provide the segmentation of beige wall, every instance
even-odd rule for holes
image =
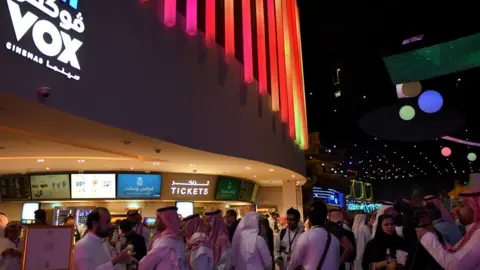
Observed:
[[[281,216],[285,215],[287,210],[289,210],[284,207],[282,187],[259,187],[256,200],[257,205],[262,208],[269,207],[275,207]],[[303,212],[302,193],[301,187],[296,186],[296,194],[290,195],[296,197],[296,207],[301,213]]]

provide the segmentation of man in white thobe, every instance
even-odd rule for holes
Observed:
[[[272,258],[265,239],[259,236],[261,214],[257,212],[248,212],[241,220],[234,235],[232,243],[232,265],[235,270],[263,270],[265,269],[270,270],[272,267]]]
[[[147,247],[147,255],[139,262],[139,270],[187,270],[186,257],[186,252],[183,239],[180,220],[178,216],[176,207],[167,207],[163,208],[157,209],[156,224],[157,228],[157,232],[151,239]]]
[[[76,243],[73,254],[73,270],[114,270],[115,265],[129,261],[132,259],[128,249],[121,252],[113,259],[106,244],[106,239],[108,236],[108,232],[111,227],[111,216],[107,208],[100,207],[92,211],[87,218],[87,224],[88,234]]]
[[[149,229],[142,224],[142,217],[138,211],[139,210],[129,210],[127,213],[127,219],[134,224],[132,230],[143,237],[145,240],[145,244],[148,245],[150,238],[150,234]]]
[[[295,270],[301,267],[306,270],[334,270],[339,268],[340,260],[340,245],[336,237],[327,232],[324,227],[328,212],[325,203],[321,201],[318,201],[313,203],[310,209],[310,213],[309,218],[312,225],[311,229],[300,236],[292,256],[290,263],[287,268],[289,270]]]
[[[289,263],[294,250],[300,236],[304,231],[299,227],[300,219],[300,213],[297,209],[290,208],[287,212],[287,228],[282,229],[279,234],[275,235],[274,246],[274,256],[275,262],[278,266],[280,270],[285,270]]]
[[[475,256],[474,248],[477,248],[480,241],[480,187],[473,187],[458,195],[460,196],[460,202],[456,210],[459,218],[462,224],[466,225],[467,231],[464,237],[452,248],[446,250],[435,235],[432,228],[417,228],[417,235],[421,243],[430,254],[444,269],[449,270],[465,269],[474,270],[480,269],[480,257]],[[473,267],[465,268],[465,264]]]

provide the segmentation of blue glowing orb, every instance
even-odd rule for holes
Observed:
[[[421,110],[425,112],[426,113],[435,113],[439,111],[442,108],[443,104],[443,98],[439,92],[432,90],[427,90],[421,94],[418,100],[418,104]]]

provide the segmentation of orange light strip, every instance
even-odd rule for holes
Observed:
[[[298,46],[299,56],[298,61],[300,68],[300,77],[301,83],[300,81],[301,91],[301,108],[303,121],[303,132],[304,142],[303,146],[304,150],[309,149],[308,131],[308,127],[306,107],[306,96],[304,80],[303,63],[303,57],[301,37],[300,18],[297,4],[295,6],[296,24],[297,32]]]
[[[233,0],[225,0],[224,5],[225,3],[225,49],[226,59],[227,63],[234,59],[235,55],[235,45],[234,12],[234,5]]]
[[[289,136],[294,140],[296,139],[295,126],[294,112],[293,81],[294,75],[293,66],[293,56],[291,34],[290,20],[289,11],[289,6],[287,0],[281,0],[283,8],[282,9],[283,18],[284,36],[285,59],[286,69],[286,85],[288,101],[288,124]]]
[[[272,96],[272,110],[275,112],[280,110],[279,92],[278,77],[277,44],[276,35],[275,12],[275,7],[274,0],[267,0],[267,10],[269,35],[268,40],[269,45],[270,69],[271,94]]]
[[[281,121],[284,123],[288,123],[288,98],[287,91],[286,68],[285,49],[284,38],[283,15],[283,9],[281,0],[275,0],[275,8],[277,40],[278,56],[279,79],[280,101]]]
[[[243,37],[243,56],[244,78],[244,83],[254,83],[253,66],[253,54],[252,33],[251,10],[251,0],[242,0],[242,15]]]
[[[215,4],[216,0],[206,0],[205,21],[206,28],[205,33],[205,39],[207,48],[211,48],[215,47],[216,41],[216,27],[215,29],[216,19],[215,14],[216,6]]]
[[[176,0],[164,0],[164,22],[165,26],[170,27],[174,27],[176,24],[176,16],[177,12],[176,7]]]
[[[266,42],[265,25],[264,4],[264,0],[256,0],[256,16],[257,36],[258,66],[258,70],[259,92],[261,96],[266,96],[268,93],[268,87],[266,55]]]

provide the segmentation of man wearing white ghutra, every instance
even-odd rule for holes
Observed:
[[[294,208],[290,208],[287,212],[287,228],[282,229],[278,235],[277,234],[274,243],[274,254],[275,262],[278,266],[280,270],[285,270],[290,262],[291,255],[293,254],[297,242],[304,230],[299,227],[300,217],[300,212]]]

